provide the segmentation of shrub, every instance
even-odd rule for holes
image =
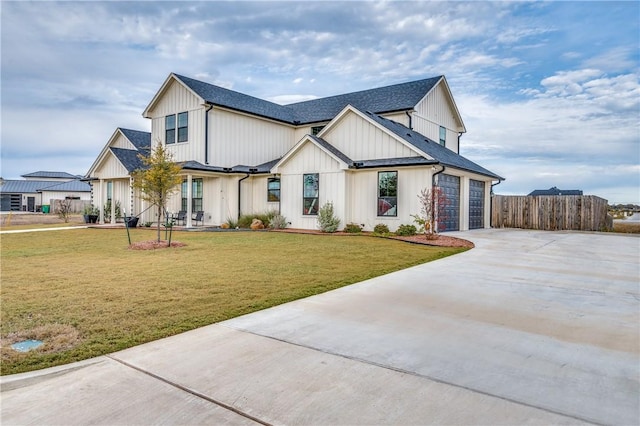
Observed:
[[[277,214],[271,218],[270,227],[273,229],[283,229],[287,227],[288,223],[285,217],[280,214]]]
[[[253,219],[257,219],[261,220],[265,227],[265,229],[269,227],[272,219],[277,215],[277,211],[269,211],[269,212],[246,214],[242,215],[237,221],[236,226],[232,226],[230,219],[227,221],[232,228],[238,227],[241,228],[250,228]]]
[[[227,228],[236,229],[238,226],[238,222],[237,220],[230,217],[226,220]]]
[[[346,225],[343,231],[343,232],[348,233],[359,233],[362,231],[362,227],[359,225],[354,223],[350,223]]]
[[[415,226],[413,225],[409,225],[401,224],[398,228],[395,234],[399,236],[411,236],[416,234],[417,230]]]
[[[391,233],[390,232],[388,226],[385,224],[377,224],[374,228],[374,233],[377,234],[383,235]]]
[[[327,202],[319,209],[318,214],[318,225],[321,231],[331,233],[336,232],[339,226],[340,222],[339,218],[335,217],[333,208],[333,204],[331,202]]]

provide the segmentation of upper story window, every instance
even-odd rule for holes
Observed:
[[[398,178],[398,171],[386,171],[378,173],[378,199],[377,216],[397,216],[397,200]]]
[[[172,144],[178,142],[186,142],[188,139],[188,111],[173,115],[169,115],[165,117],[165,144]]]
[[[319,193],[319,173],[314,173],[312,174],[303,174],[303,215],[318,215]]]
[[[280,178],[269,178],[267,184],[268,193],[267,194],[267,202],[280,202]]]
[[[439,131],[439,141],[440,145],[445,146],[446,146],[446,128],[442,126],[440,126]]]
[[[311,134],[313,135],[317,135],[325,126],[315,126],[311,128]]]

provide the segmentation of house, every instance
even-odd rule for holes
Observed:
[[[64,172],[40,171],[21,175],[24,180],[0,180],[1,211],[25,211],[32,212],[47,211],[54,200],[72,199],[89,201],[91,197],[91,188],[87,183],[80,181],[81,177]]]
[[[151,121],[151,133],[117,128],[86,175],[92,186],[94,203],[102,209],[107,200],[118,200],[127,212],[142,216],[142,221],[151,221],[156,215],[132,189],[131,172],[141,165],[137,153],[146,153],[153,144],[163,143],[182,167],[183,184],[168,204],[168,211],[187,210],[187,227],[196,211],[204,211],[204,225],[219,225],[242,214],[277,211],[284,215],[294,228],[317,229],[318,208],[331,201],[343,225],[350,223],[364,224],[364,230],[372,230],[377,223],[385,223],[391,230],[414,221],[411,215],[419,212],[418,192],[436,183],[446,194],[450,202],[442,212],[446,217],[445,230],[462,230],[489,227],[491,184],[502,177],[459,155],[460,137],[466,130],[445,77],[441,76],[286,105],[281,105],[180,75],[171,73],[142,113]]]
[[[535,190],[528,194],[528,196],[543,196],[564,195],[583,195],[583,190],[561,190],[554,186],[547,190]]]

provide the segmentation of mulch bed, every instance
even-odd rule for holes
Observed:
[[[411,243],[443,247],[456,247],[473,248],[474,244],[470,241],[459,238],[442,235],[440,234],[436,240],[428,240],[424,235],[420,234],[419,235],[409,236],[390,236],[385,238],[394,239]],[[282,232],[306,234],[323,235],[357,236],[358,235],[374,235],[370,232],[354,233],[347,233],[339,231],[334,233],[325,233],[318,230],[297,229],[291,228],[285,228],[287,229],[271,230],[271,232]]]

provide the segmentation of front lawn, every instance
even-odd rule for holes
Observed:
[[[7,234],[1,235],[1,315],[2,354],[1,375],[10,374],[38,369],[94,357],[332,289],[464,251],[459,248],[431,247],[366,236],[305,235],[269,232],[175,232],[173,240],[187,243],[185,247],[144,251],[129,250],[125,229],[79,229],[77,230]],[[21,339],[39,339],[46,343],[39,348],[23,354],[15,351],[7,345]],[[153,239],[156,232],[146,229],[131,230],[132,242]]]

